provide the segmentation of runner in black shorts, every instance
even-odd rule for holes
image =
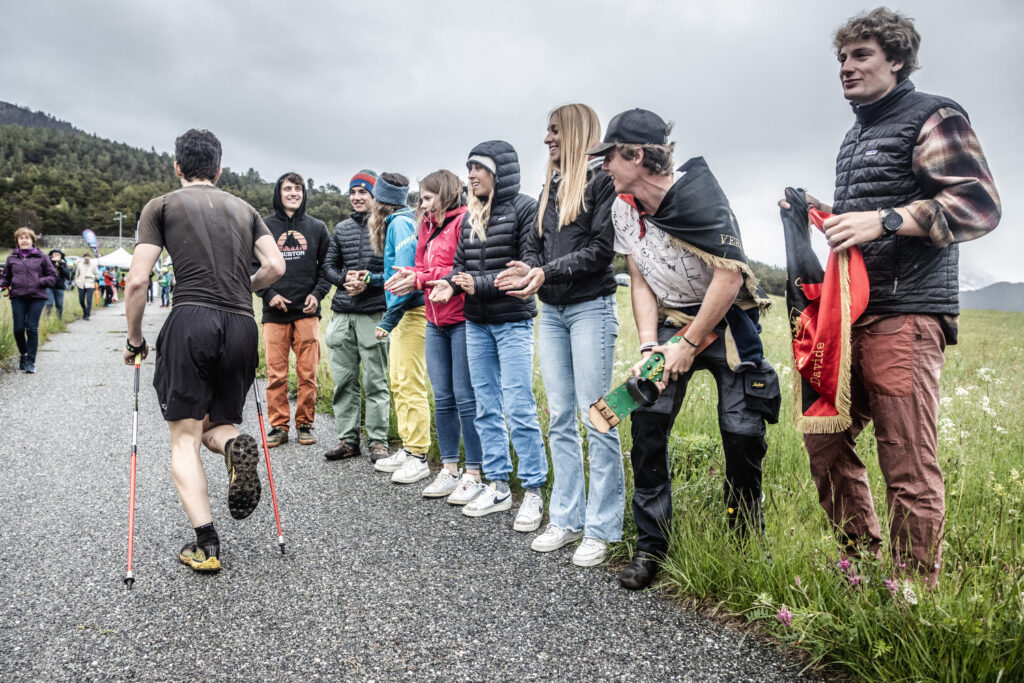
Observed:
[[[240,199],[213,186],[220,174],[221,145],[215,136],[207,131],[190,130],[176,140],[174,168],[183,188],[149,201],[141,214],[136,248],[126,286],[127,343],[123,358],[130,366],[136,354],[146,359],[149,348],[141,333],[148,276],[165,247],[175,264],[176,282],[173,309],[158,337],[154,387],[171,436],[171,470],[177,491],[197,537],[180,551],[179,560],[198,571],[219,571],[219,537],[213,526],[205,474],[200,458],[200,444],[225,457],[228,473],[228,502],[231,515],[238,520],[249,516],[260,501],[257,442],[252,436],[241,433],[233,426],[241,422],[245,398],[253,382],[258,359],[258,332],[253,315],[251,291],[272,285],[285,271],[285,263],[272,237],[256,210]],[[250,265],[254,256],[261,266],[250,278]]]

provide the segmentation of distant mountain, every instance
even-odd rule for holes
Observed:
[[[971,291],[980,289],[996,283],[999,280],[986,271],[978,267],[971,266],[966,264],[961,260],[959,271],[959,284],[961,291]]]
[[[13,124],[37,128],[66,130],[70,131],[74,130],[73,126],[69,123],[55,118],[43,112],[34,112],[27,108],[5,102],[0,101],[0,124]]]
[[[1024,312],[1024,283],[1000,282],[972,291],[961,290],[959,294],[961,309],[982,309],[1019,312]]]

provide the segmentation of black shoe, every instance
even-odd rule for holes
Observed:
[[[316,437],[311,424],[301,424],[297,426],[297,437],[300,445],[311,445],[316,443]]]
[[[339,441],[338,446],[334,449],[326,451],[323,456],[328,460],[332,461],[360,456],[360,450],[358,442],[354,442]]]
[[[201,572],[216,572],[221,569],[221,565],[219,561],[219,544],[212,544],[203,546],[199,546],[194,540],[184,546],[179,553],[179,560],[184,564],[190,566],[193,570]]]
[[[258,460],[258,449],[256,440],[251,435],[242,434],[231,440],[225,456],[229,479],[228,502],[230,515],[236,519],[243,519],[249,516],[258,505],[261,495],[261,485],[257,470]]]
[[[650,585],[659,571],[659,561],[657,557],[645,551],[638,551],[631,562],[619,575],[619,582],[622,587],[632,590],[644,589]]]
[[[287,443],[289,439],[287,430],[277,427],[273,427],[267,434],[267,444],[268,448],[273,448],[283,444]]]

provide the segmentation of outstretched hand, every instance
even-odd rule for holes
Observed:
[[[522,262],[513,260],[506,263],[507,268],[496,276],[495,285],[500,291],[506,291],[519,288],[522,280],[530,270],[529,266]]]
[[[434,303],[438,303],[442,304],[448,302],[455,292],[448,280],[435,280],[426,282],[425,287],[431,288],[429,296],[430,301]]]
[[[473,276],[465,272],[461,272],[452,277],[452,282],[461,287],[467,294],[472,295],[475,293],[475,282]]]
[[[536,293],[543,285],[545,281],[545,274],[542,268],[535,267],[529,270],[526,276],[518,283],[519,288],[506,292],[508,295],[523,299],[528,298]]]
[[[396,271],[385,283],[384,288],[396,296],[402,296],[411,293],[415,288],[415,284],[416,276],[414,271],[405,267],[397,266],[391,266]]]

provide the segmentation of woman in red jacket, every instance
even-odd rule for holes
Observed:
[[[424,497],[448,497],[448,503],[463,505],[474,499],[484,489],[480,479],[482,448],[474,423],[476,412],[476,398],[470,379],[465,337],[465,319],[463,315],[463,293],[443,303],[425,302],[427,320],[426,343],[427,367],[435,397],[435,420],[443,467],[435,479],[423,492]],[[428,175],[420,183],[420,216],[415,265],[412,269],[397,269],[384,287],[399,296],[424,287],[426,282],[441,279],[451,271],[466,208],[462,201],[462,182],[448,170],[439,170]],[[458,467],[460,436],[465,449],[465,472],[460,476]]]

